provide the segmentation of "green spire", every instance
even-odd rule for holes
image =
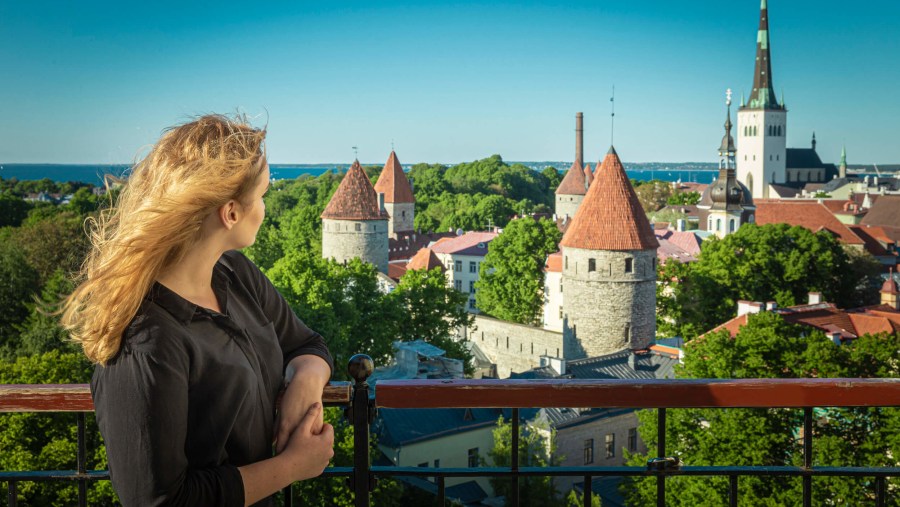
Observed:
[[[842,146],[842,149],[840,159],[840,166],[845,166],[847,165],[846,160],[846,153],[845,146]]]

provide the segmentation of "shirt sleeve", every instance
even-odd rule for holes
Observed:
[[[333,375],[334,369],[333,358],[322,336],[305,325],[293,311],[287,302],[270,281],[255,265],[240,252],[234,251],[227,254],[233,262],[236,275],[248,278],[248,288],[254,292],[266,316],[272,321],[280,343],[284,359],[283,368],[294,358],[303,355],[314,355],[320,357],[328,363]]]
[[[235,466],[225,465],[199,469],[189,468],[185,450],[188,415],[188,357],[170,353],[161,358],[139,351],[122,351],[120,356],[106,366],[97,366],[91,384],[98,425],[105,442],[112,484],[123,506],[244,506],[244,489],[241,474]]]

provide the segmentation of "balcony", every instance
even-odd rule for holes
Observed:
[[[374,397],[366,381],[373,368],[367,356],[354,356],[349,370],[356,383],[334,382],[327,387],[324,398],[326,405],[343,407],[354,428],[354,466],[327,468],[323,476],[347,478],[357,507],[369,506],[376,478],[405,476],[434,479],[437,492],[436,505],[445,505],[447,477],[508,477],[513,485],[508,505],[520,505],[518,481],[525,476],[573,476],[583,479],[582,500],[590,506],[592,477],[648,477],[656,481],[656,505],[666,506],[666,482],[670,476],[721,476],[729,479],[728,506],[740,505],[738,484],[742,476],[775,476],[800,477],[804,507],[812,505],[812,478],[831,476],[866,478],[874,483],[873,505],[882,506],[900,493],[888,488],[887,477],[900,477],[900,467],[848,467],[814,466],[812,458],[815,443],[814,408],[843,407],[900,407],[900,379],[802,379],[690,380],[396,380],[379,382]],[[378,408],[410,409],[419,408],[512,408],[512,438],[517,443],[521,433],[518,409],[538,407],[657,408],[657,455],[643,467],[518,467],[518,445],[512,445],[511,467],[435,468],[372,466],[368,452],[370,426]],[[666,410],[679,408],[786,408],[803,410],[803,425],[800,430],[803,452],[803,466],[690,466],[690,456],[672,457],[666,453]],[[85,414],[94,410],[87,385],[0,385],[0,412],[74,412],[78,438],[76,470],[30,471],[0,471],[0,482],[6,482],[8,505],[16,507],[18,483],[30,481],[75,481],[78,485],[78,505],[87,505],[87,482],[109,480],[106,470],[86,470]],[[285,494],[285,505],[291,505],[291,494]]]

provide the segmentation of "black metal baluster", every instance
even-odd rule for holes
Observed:
[[[17,507],[17,481],[8,481],[8,503],[9,507]]]
[[[292,507],[292,492],[293,484],[290,484],[282,490],[283,492],[284,501],[283,503],[284,507]]]
[[[83,475],[86,475],[86,459],[85,424],[85,415],[83,411],[76,414],[77,420],[77,473],[82,476],[78,481],[78,503],[79,507],[86,507],[87,503],[86,492],[86,480]]]
[[[806,407],[804,410],[804,466],[808,471],[812,466],[812,439],[813,407]],[[811,484],[812,478],[809,474],[802,477],[803,491],[803,507],[811,507]]]
[[[446,505],[445,494],[445,477],[442,475],[436,477],[437,481],[438,491],[438,506],[443,507]]]
[[[592,507],[592,486],[591,482],[592,478],[591,476],[584,476],[583,501],[583,507]]]
[[[355,381],[353,388],[353,398],[351,402],[351,420],[354,430],[354,468],[352,476],[352,481],[356,507],[370,507],[370,489],[373,484],[370,469],[369,442],[369,387],[366,381],[374,369],[373,361],[368,355],[358,354],[350,358],[348,369],[350,375]]]
[[[515,507],[519,507],[519,408],[512,408],[512,438],[511,461],[512,480],[511,499],[511,505]]]
[[[879,476],[875,478],[875,489],[876,507],[886,507],[886,484],[884,476]]]
[[[730,483],[730,507],[737,507],[738,503],[738,475],[729,475]]]
[[[664,458],[666,445],[665,438],[666,414],[666,408],[658,408],[658,420],[657,437],[658,441],[657,446],[657,458]],[[657,507],[665,507],[665,474],[657,475]]]

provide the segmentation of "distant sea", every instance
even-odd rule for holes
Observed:
[[[131,167],[127,165],[112,165],[90,164],[85,165],[63,164],[0,164],[0,178],[8,180],[14,178],[21,180],[37,180],[48,178],[57,182],[75,181],[101,185],[105,174],[111,174],[120,178]],[[665,181],[673,181],[692,182],[708,184],[714,180],[717,174],[714,164],[709,164],[709,169],[695,169],[700,164],[690,164],[690,169],[679,169],[678,164],[664,165],[657,162],[643,167],[626,165],[626,172],[630,178],[642,181],[657,179]],[[272,179],[293,179],[303,175],[319,176],[328,170],[342,172],[349,168],[349,164],[317,164],[311,165],[289,164],[271,164],[270,168]],[[569,164],[557,163],[519,162],[533,169],[540,170],[549,165],[567,170]],[[408,171],[412,166],[407,166],[403,168]]]

